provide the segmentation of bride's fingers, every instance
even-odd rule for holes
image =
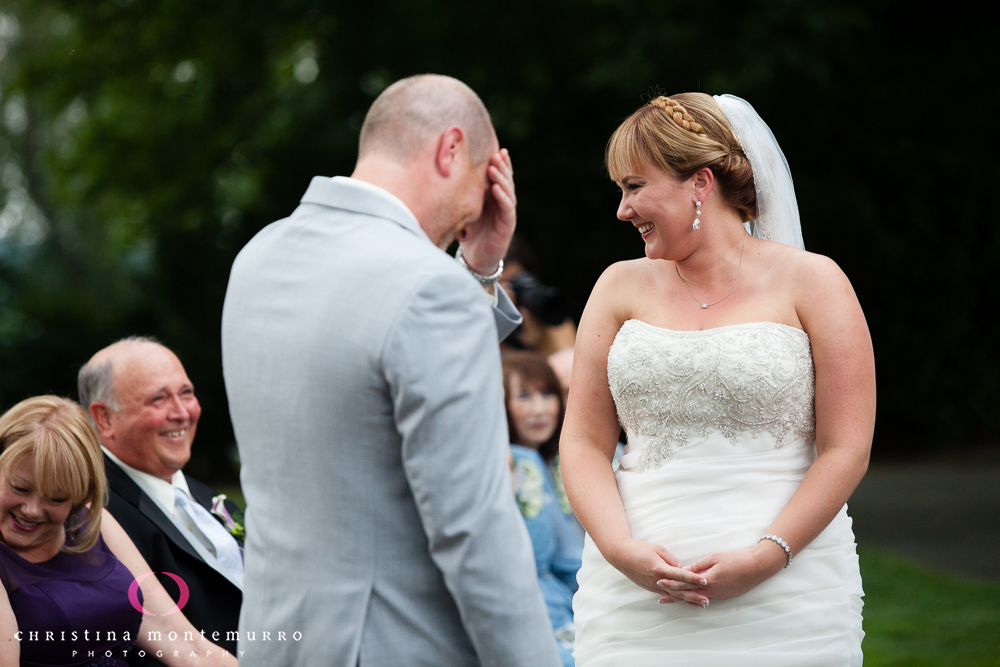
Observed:
[[[718,559],[714,553],[713,555],[700,559],[689,565],[683,567],[683,569],[698,573],[703,572],[718,563]]]
[[[661,580],[669,580],[681,582],[697,586],[706,586],[707,580],[699,573],[676,567],[663,567],[657,569],[655,572]]]
[[[686,601],[668,594],[658,598],[658,603],[663,604],[684,603],[701,608],[708,608],[708,601],[707,599],[702,602],[692,601]]]
[[[679,601],[703,608],[709,607],[709,598],[703,595],[697,593],[685,591],[673,591],[669,594]]]
[[[657,581],[657,586],[662,589],[668,591],[694,590],[704,585],[699,582],[698,584],[678,581],[671,579],[661,579]]]
[[[667,564],[676,568],[680,568],[682,564],[677,558],[664,547],[658,545],[655,550],[655,551]]]

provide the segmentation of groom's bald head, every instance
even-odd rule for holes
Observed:
[[[493,149],[494,132],[488,112],[480,99],[473,90],[459,80],[442,75],[425,74],[410,77],[397,81],[380,94],[369,109],[361,130],[358,160],[377,154],[404,164],[416,158],[429,142],[454,125],[461,128],[468,143],[469,155],[473,162],[478,164],[488,159]]]

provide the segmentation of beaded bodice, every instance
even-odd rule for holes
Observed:
[[[663,329],[635,319],[624,322],[612,345],[608,357],[608,376],[620,423],[629,435],[630,445],[635,438],[645,443],[636,468],[640,472],[661,466],[673,453],[694,439],[718,432],[737,445],[747,436],[755,438],[766,432],[773,436],[775,447],[781,447],[789,437],[814,440],[815,427],[814,404],[815,376],[808,334],[787,325],[765,322],[734,325],[699,331],[678,331]]]

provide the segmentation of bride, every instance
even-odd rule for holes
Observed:
[[[645,241],[645,258],[613,264],[598,280],[581,320],[561,448],[562,474],[568,496],[588,535],[574,603],[577,665],[728,665],[750,667],[861,665],[861,579],[846,502],[867,469],[875,415],[874,359],[866,321],[848,279],[831,259],[804,251],[791,175],[773,135],[748,103],[736,97],[690,93],[656,98],[629,117],[612,136],[607,151],[607,168],[623,194],[617,217],[632,224]],[[616,474],[610,469],[620,424],[629,441]]]

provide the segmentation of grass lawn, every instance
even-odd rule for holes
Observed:
[[[860,549],[861,567],[865,593],[863,650],[865,667],[1000,667],[1000,583],[984,583],[926,570],[908,559],[876,550]],[[245,507],[243,496],[238,486],[219,488],[240,506]]]
[[[984,583],[929,571],[904,558],[869,549],[859,549],[865,593],[863,650],[865,667],[1000,667],[1000,583]]]

